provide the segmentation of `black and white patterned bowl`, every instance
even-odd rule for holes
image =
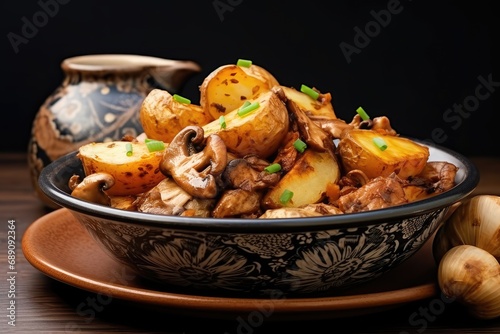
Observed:
[[[448,161],[459,167],[454,188],[431,198],[391,208],[359,213],[317,217],[277,219],[223,219],[168,216],[126,211],[89,203],[69,195],[68,180],[74,174],[84,175],[75,151],[58,159],[43,169],[39,179],[40,188],[55,203],[70,210],[92,236],[113,258],[136,271],[142,277],[180,292],[201,295],[235,295],[269,297],[278,293],[282,296],[321,296],[337,294],[346,288],[368,282],[380,276],[412,256],[437,229],[453,205],[470,195],[480,180],[476,167],[464,156],[436,145],[426,144],[430,148],[430,161]]]

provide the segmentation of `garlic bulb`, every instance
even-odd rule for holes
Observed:
[[[437,263],[448,250],[455,246],[462,245],[471,245],[476,246],[488,252],[498,259],[500,259],[500,196],[490,195],[477,195],[462,203],[449,217],[436,233],[433,244],[433,253]]]
[[[443,294],[451,299],[455,299],[459,302],[465,304],[471,314],[480,319],[492,319],[500,316],[500,265],[494,256],[482,249],[471,245],[462,245],[454,247],[444,254],[438,266],[438,283]]]

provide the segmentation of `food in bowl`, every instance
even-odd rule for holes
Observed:
[[[147,279],[164,284],[169,289],[195,294],[259,296],[322,296],[335,294],[383,275],[419,250],[443,221],[452,206],[470,194],[478,183],[477,169],[465,157],[444,148],[399,136],[391,126],[388,117],[369,118],[361,108],[349,123],[337,118],[331,105],[331,97],[314,89],[303,88],[306,93],[283,86],[272,85],[267,89],[262,75],[249,81],[259,89],[242,87],[249,72],[240,71],[232,91],[253,93],[236,110],[229,110],[234,100],[228,99],[221,89],[231,81],[230,71],[225,70],[218,84],[204,84],[212,110],[193,107],[194,113],[219,116],[205,124],[187,124],[168,134],[172,139],[160,138],[161,129],[145,134],[143,138],[125,138],[121,141],[91,144],[98,149],[87,146],[54,162],[43,170],[40,179],[41,190],[56,203],[70,210],[102,247],[114,258]],[[177,102],[190,109],[189,101],[156,90],[144,100],[143,108],[159,107],[144,114],[143,122],[155,123],[165,109],[172,120],[180,121],[185,116],[175,115]],[[131,173],[120,189],[141,189],[114,194],[110,191],[122,179],[116,174],[126,172],[129,167]],[[159,183],[142,187],[144,179],[152,180],[150,173],[161,176]],[[153,155],[161,156],[158,163],[143,164]],[[113,162],[129,159],[130,163],[113,168]],[[134,154],[151,144],[154,148],[139,156]],[[271,119],[271,126],[266,126],[266,119]]]
[[[455,185],[456,166],[446,161],[429,161],[429,149],[424,145],[399,135],[386,116],[371,118],[361,107],[349,123],[337,117],[331,102],[331,95],[306,87],[300,91],[279,84],[275,77],[261,66],[222,65],[206,77],[201,86],[200,105],[191,104],[189,100],[158,89],[154,90],[145,98],[140,114],[145,133],[140,139],[132,138],[106,143],[91,143],[81,147],[78,155],[82,161],[88,181],[84,182],[78,177],[72,179],[73,195],[88,200],[94,200],[120,208],[158,214],[223,218],[270,218],[351,213],[385,208],[426,198],[447,191]],[[153,142],[157,145],[155,150],[148,149]]]

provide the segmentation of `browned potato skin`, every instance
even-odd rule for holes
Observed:
[[[264,209],[272,209],[284,207],[300,207],[305,205],[318,203],[325,198],[329,185],[338,183],[341,174],[339,165],[335,155],[329,151],[323,152],[318,152],[308,148],[296,162],[291,170],[286,174],[283,177],[276,186],[269,190],[264,196],[262,201]],[[292,200],[284,204],[280,202],[280,197],[286,189],[294,193]]]
[[[202,127],[206,138],[210,134],[215,134],[219,135],[226,145],[228,152],[240,157],[247,155],[254,154],[262,158],[266,158],[275,152],[281,144],[288,131],[289,124],[288,111],[286,107],[276,94],[272,91],[267,91],[256,99],[248,102],[259,102],[260,107],[246,115],[240,117],[237,113],[237,109],[225,115],[226,128],[222,129],[218,119]]]
[[[200,104],[204,111],[210,114],[213,119],[218,119],[220,115],[224,115],[238,108],[247,100],[252,100],[257,98],[260,94],[264,93],[279,84],[275,77],[265,69],[257,65],[252,65],[248,68],[230,64],[221,66],[210,73],[204,80],[200,86]]]
[[[133,153],[130,157],[126,155],[126,150],[125,146],[127,142],[121,141],[93,143],[84,145],[79,149],[78,156],[82,163],[85,175],[101,172],[106,172],[113,176],[115,180],[115,184],[105,192],[110,196],[121,196],[136,195],[152,188],[158,183],[165,178],[159,169],[159,165],[163,156],[163,151],[150,152],[144,143],[132,143]]]
[[[140,111],[140,120],[144,131],[148,138],[159,140],[170,143],[177,133],[185,127],[189,125],[196,125],[201,126],[206,124],[213,120],[210,114],[204,111],[202,107],[194,104],[186,104],[175,101],[172,95],[167,91],[158,89],[154,89],[147,95],[142,104]]]
[[[354,129],[348,131],[341,139],[338,144],[338,152],[343,166],[346,172],[357,169],[363,171],[367,177],[372,178],[380,176],[388,176],[393,173],[404,179],[418,175],[425,167],[429,156],[429,152],[428,148],[409,139],[397,136],[387,135],[371,130]],[[380,137],[385,141],[388,147],[386,150],[382,151],[372,142],[374,137]]]

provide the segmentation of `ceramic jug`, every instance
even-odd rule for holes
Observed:
[[[56,206],[38,188],[38,179],[40,172],[47,164],[87,143],[122,139],[126,135],[135,136],[143,132],[139,117],[139,111],[143,100],[152,89],[157,88],[166,90],[173,94],[180,90],[188,78],[201,70],[198,64],[192,61],[167,59],[140,55],[116,54],[98,54],[72,57],[62,61],[61,66],[64,76],[63,81],[40,107],[33,122],[31,136],[28,149],[28,161],[32,183],[36,194],[50,209]]]

